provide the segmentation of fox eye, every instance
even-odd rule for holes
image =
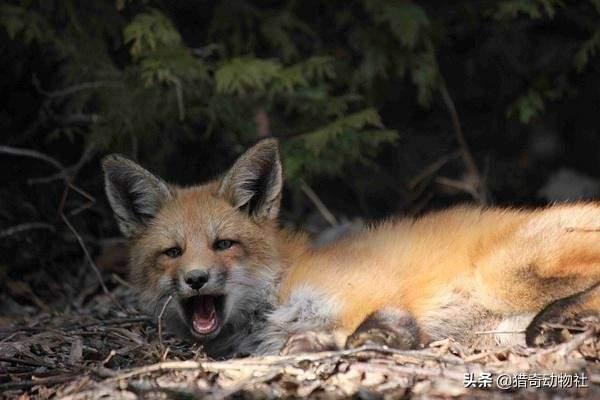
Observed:
[[[171,247],[163,252],[163,254],[164,254],[171,258],[176,258],[181,256],[182,254],[182,249],[179,247]]]
[[[229,240],[225,239],[226,240],[218,240],[213,243],[213,249],[219,251],[227,250],[228,249],[232,247],[235,243],[233,240]]]

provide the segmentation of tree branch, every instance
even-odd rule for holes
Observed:
[[[459,144],[462,158],[467,170],[467,173],[475,180],[476,188],[474,195],[475,200],[482,204],[486,204],[489,196],[484,182],[473,156],[472,155],[462,129],[461,123],[454,103],[444,82],[440,87],[440,91],[442,99],[450,115],[454,132],[457,140]]]
[[[118,81],[95,81],[85,82],[54,91],[47,91],[42,88],[37,76],[34,75],[32,78],[32,82],[35,88],[41,93],[50,98],[54,98],[63,97],[82,91],[100,88],[103,87],[117,87],[122,86],[122,83]]]
[[[65,168],[61,163],[54,158],[42,153],[35,150],[25,149],[8,146],[0,146],[0,153],[8,154],[11,155],[29,157],[38,159],[50,164],[59,170],[64,170]]]
[[[8,228],[0,231],[0,238],[11,236],[25,231],[37,229],[44,229],[49,230],[54,232],[55,228],[50,224],[42,222],[30,222],[28,223],[24,223],[14,226]]]

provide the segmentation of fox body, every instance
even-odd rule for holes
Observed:
[[[272,354],[285,351],[317,350],[330,347],[357,346],[372,341],[406,349],[447,337],[466,342],[489,339],[499,341],[522,340],[522,335],[501,332],[530,332],[532,321],[560,312],[600,312],[600,204],[563,205],[534,210],[469,207],[458,207],[416,218],[390,220],[315,250],[304,235],[279,229],[277,222],[283,179],[276,141],[264,139],[240,157],[227,173],[208,183],[186,188],[169,185],[131,161],[118,156],[108,156],[104,161],[107,194],[121,229],[131,242],[131,279],[139,289],[141,304],[154,316],[164,308],[163,320],[167,327],[185,337],[202,342],[208,354],[217,357],[241,354]],[[310,340],[309,332],[328,332],[329,340]],[[477,331],[498,330],[496,335],[477,335]]]

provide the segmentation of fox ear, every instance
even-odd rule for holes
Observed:
[[[279,212],[283,182],[282,167],[279,155],[278,142],[274,139],[266,139],[259,142],[240,156],[235,163],[222,179],[218,193],[225,198],[236,208],[244,210],[253,217],[273,219],[277,217]]]
[[[166,183],[134,162],[121,156],[113,154],[105,157],[102,161],[105,179],[105,187],[106,193],[119,225],[121,231],[127,237],[131,237],[140,232],[156,214],[165,202],[172,198],[173,196]]]

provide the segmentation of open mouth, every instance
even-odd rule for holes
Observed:
[[[195,334],[203,337],[213,334],[219,330],[221,323],[224,299],[224,295],[197,295],[183,301],[182,304],[192,330]]]

